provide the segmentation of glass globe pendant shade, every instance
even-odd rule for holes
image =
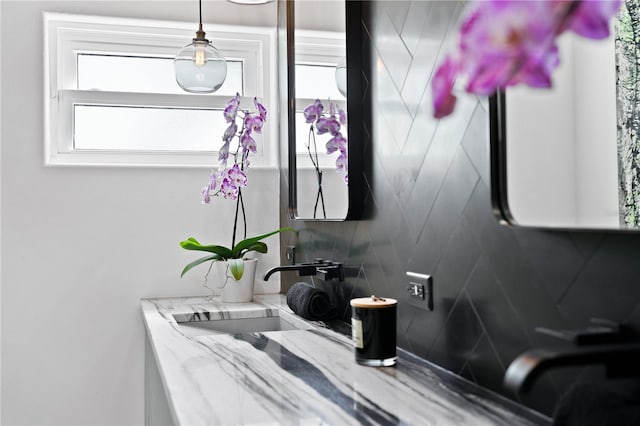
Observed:
[[[186,46],[179,51],[174,60],[175,73],[177,83],[183,90],[193,93],[212,93],[219,89],[225,81],[227,72],[227,65],[223,56],[203,37],[196,37],[192,43]]]
[[[338,62],[335,69],[335,75],[336,85],[339,91],[343,96],[347,97],[347,68],[346,57],[342,57]]]
[[[229,2],[237,4],[248,5],[260,5],[270,3],[274,1],[275,0],[228,0]]]

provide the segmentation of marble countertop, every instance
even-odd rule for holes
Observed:
[[[358,424],[476,425],[524,425],[549,424],[549,419],[476,386],[405,351],[398,350],[398,364],[394,367],[368,367],[355,364],[351,339],[344,335],[303,320],[292,314],[281,295],[257,296],[253,303],[225,304],[204,297],[144,299],[141,303],[148,338],[153,351],[174,423],[182,425],[225,424],[330,424],[335,425]],[[175,321],[246,317],[263,318],[279,315],[298,322],[308,329],[237,334],[190,333]]]

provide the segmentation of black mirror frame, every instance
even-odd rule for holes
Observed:
[[[295,0],[283,0],[284,6],[279,12],[280,28],[286,27],[286,52],[281,52],[286,58],[286,88],[286,115],[288,124],[287,139],[288,181],[288,212],[291,219],[310,221],[331,221],[358,220],[363,217],[365,193],[366,187],[364,172],[363,95],[363,56],[365,41],[365,30],[363,26],[363,15],[368,5],[366,1],[353,1],[345,0],[347,75],[348,150],[348,209],[345,219],[318,219],[302,218],[297,216],[297,199],[295,106]],[[280,70],[285,70],[281,63]],[[280,79],[281,85],[284,79]],[[281,21],[286,20],[286,24]]]
[[[505,105],[506,99],[504,91],[498,90],[494,95],[489,96],[490,163],[491,195],[492,210],[501,224],[517,225],[510,211],[509,207],[507,194],[506,161],[507,152],[506,137],[506,109]]]

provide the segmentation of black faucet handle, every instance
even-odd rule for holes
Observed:
[[[300,276],[312,276],[316,274],[317,270],[317,266],[314,264],[300,264],[298,269],[297,269],[299,277]]]
[[[620,332],[623,332],[625,328],[625,325],[618,322],[607,319],[601,318],[591,317],[589,320],[590,323],[597,326],[607,327],[613,330],[616,330]]]
[[[326,281],[336,278],[341,282],[345,280],[345,275],[344,271],[343,264],[339,262],[328,262],[326,266],[322,266],[318,267],[317,272],[325,282]]]
[[[541,327],[535,328],[536,332],[566,341],[578,346],[613,343],[621,343],[629,340],[629,335],[626,327],[618,323],[608,320],[593,318],[591,320],[592,325],[582,329],[570,330],[558,330]]]

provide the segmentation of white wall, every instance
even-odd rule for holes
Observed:
[[[573,84],[556,84],[560,81],[570,80],[574,68],[564,55],[560,65],[554,74],[554,90],[539,90],[520,85],[509,89],[507,93],[507,164],[508,176],[507,183],[509,206],[514,217],[520,225],[534,225],[540,223],[561,224],[575,222],[575,190],[574,124],[576,120],[573,107],[574,93]]]
[[[323,170],[323,193],[326,217],[330,219],[342,219],[346,217],[348,210],[348,188],[344,181],[345,174],[341,172],[337,172],[334,168],[327,168]],[[297,213],[300,218],[313,218],[313,212],[316,201],[318,191],[317,176],[315,169],[307,168],[299,168],[297,171]],[[323,217],[321,205],[319,202],[316,214],[317,219]],[[338,155],[334,153],[334,158]]]
[[[518,224],[531,226],[617,228],[619,224],[618,209],[618,176],[616,134],[616,119],[615,54],[613,38],[603,41],[587,40],[566,33],[560,40],[560,65],[553,75],[553,90],[537,90],[522,86],[509,89],[507,97],[507,140],[508,194],[510,209]]]
[[[2,424],[118,425],[143,423],[144,398],[143,393],[144,333],[138,299],[148,297],[205,294],[201,286],[202,274],[195,270],[181,280],[179,270],[196,255],[178,248],[178,241],[192,235],[209,242],[230,240],[233,203],[215,200],[213,206],[200,205],[199,192],[209,176],[206,169],[98,168],[44,168],[43,163],[43,137],[42,12],[46,11],[189,21],[196,18],[197,1],[131,1],[13,2],[1,1],[1,83],[2,93],[1,206],[2,296],[1,300]],[[250,234],[278,228],[278,172],[274,170],[253,170],[250,175],[252,184],[246,193]],[[275,23],[275,4],[250,8],[223,2],[203,2],[205,18],[213,8],[220,23],[265,24],[265,17]],[[278,239],[273,237],[262,269],[278,264]]]
[[[619,186],[617,140],[617,124],[615,46],[613,37],[603,41],[575,37],[573,50],[575,67],[579,68],[582,72],[576,72],[574,78],[576,115],[580,120],[576,122],[575,137],[580,143],[576,144],[577,152],[577,186],[578,196],[577,223],[595,227],[611,227],[616,228],[620,225],[619,204]]]

